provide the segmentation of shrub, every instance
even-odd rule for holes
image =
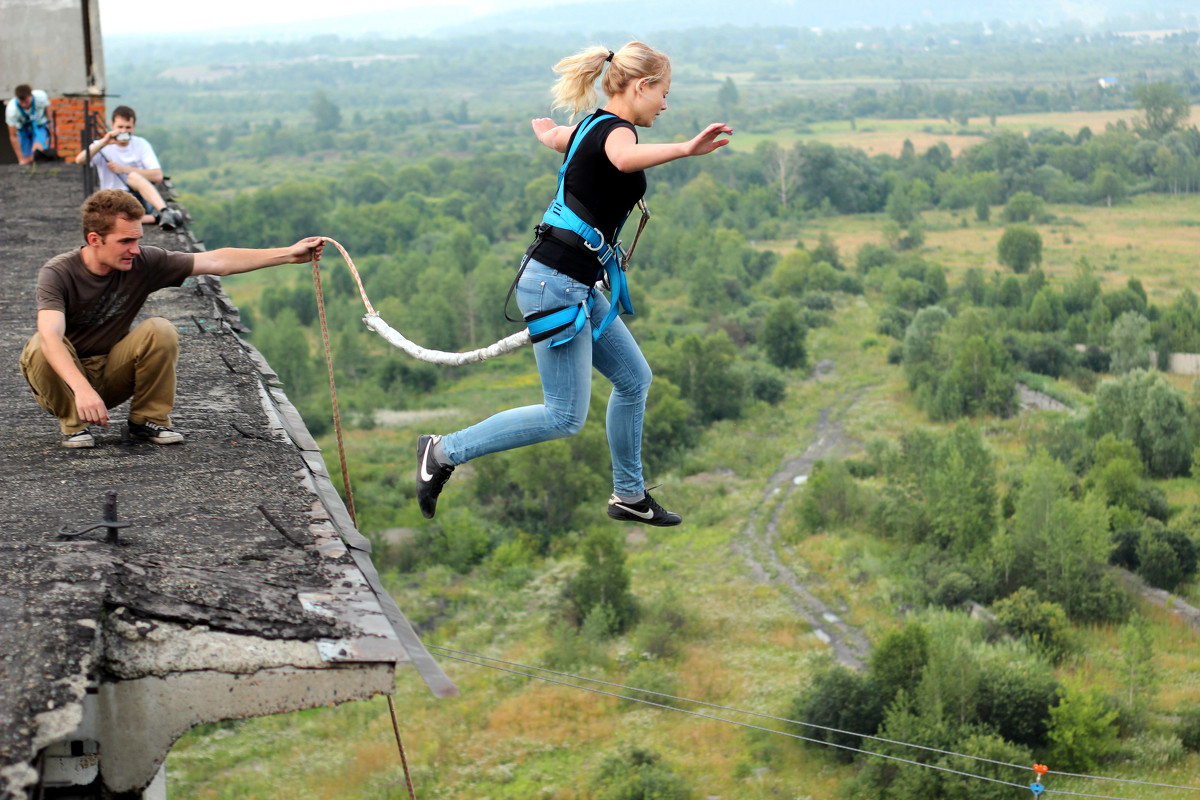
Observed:
[[[840,665],[835,665],[816,676],[810,690],[795,700],[790,710],[791,719],[849,732],[841,733],[801,725],[797,732],[805,737],[857,749],[862,743],[862,734],[874,734],[883,719],[884,706],[878,688],[871,678]],[[838,748],[833,750],[837,759],[848,762],[853,759],[853,752]]]
[[[844,463],[839,461],[817,461],[805,486],[798,513],[803,526],[810,531],[846,523],[861,516],[864,510],[861,489]]]
[[[1183,710],[1178,728],[1178,735],[1183,746],[1187,749],[1194,752],[1200,752],[1200,704]]]
[[[946,608],[956,608],[968,600],[974,587],[974,582],[968,575],[955,571],[947,574],[943,577],[934,591],[933,599],[936,604]]]
[[[1028,640],[1031,645],[1045,653],[1054,663],[1058,663],[1071,649],[1069,625],[1064,609],[1057,603],[1041,601],[1036,591],[1027,587],[1021,587],[1008,597],[996,602],[992,607],[998,621],[1013,637]]]
[[[637,603],[629,589],[630,577],[625,562],[625,552],[616,532],[611,529],[600,529],[589,534],[581,545],[585,567],[569,580],[564,590],[569,619],[582,626],[596,607],[605,604],[611,616],[609,627],[611,633],[623,632],[637,618]]]
[[[1060,769],[1093,772],[1117,747],[1117,729],[1114,724],[1118,711],[1108,709],[1108,704],[1101,689],[1094,686],[1086,687],[1080,684],[1070,684],[1059,690],[1060,702],[1050,709],[1051,727],[1048,735],[1051,756]]]
[[[608,756],[602,761],[589,782],[589,788],[595,800],[691,800],[693,793],[685,781],[666,765],[661,763],[661,758],[656,752],[633,746],[621,753]]]

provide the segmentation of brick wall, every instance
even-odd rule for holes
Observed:
[[[94,120],[94,129],[98,134],[108,130],[105,121],[106,110],[104,98],[60,97],[51,99],[50,112],[53,142],[62,158],[69,160],[83,147],[81,136],[84,124],[85,101]]]

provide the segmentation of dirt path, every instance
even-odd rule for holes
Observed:
[[[871,648],[865,636],[806,588],[805,581],[812,577],[799,575],[782,561],[780,550],[790,552],[790,547],[780,542],[778,536],[779,522],[785,500],[807,478],[817,460],[844,454],[850,442],[843,432],[841,418],[832,418],[834,405],[821,410],[815,429],[815,439],[800,456],[785,461],[767,482],[759,508],[754,511],[733,546],[734,551],[745,559],[755,580],[776,588],[802,618],[812,626],[815,635],[833,648],[837,661],[853,669],[861,669]],[[841,416],[858,398],[853,396],[847,404],[844,397],[838,400]],[[818,378],[832,370],[832,362],[822,362],[817,369]],[[760,532],[759,520],[764,518],[767,522]]]

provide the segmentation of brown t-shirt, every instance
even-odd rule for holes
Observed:
[[[174,252],[151,246],[140,246],[129,271],[114,270],[102,278],[86,270],[80,249],[51,258],[39,271],[36,294],[38,310],[61,310],[66,316],[66,335],[81,358],[106,354],[126,335],[148,296],[158,289],[180,285],[192,274],[194,254]]]

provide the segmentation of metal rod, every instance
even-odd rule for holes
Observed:
[[[114,523],[118,522],[117,508],[117,491],[109,489],[105,493],[105,500],[104,521],[107,523]],[[118,544],[118,528],[114,526],[108,526],[106,542],[110,544]]]

